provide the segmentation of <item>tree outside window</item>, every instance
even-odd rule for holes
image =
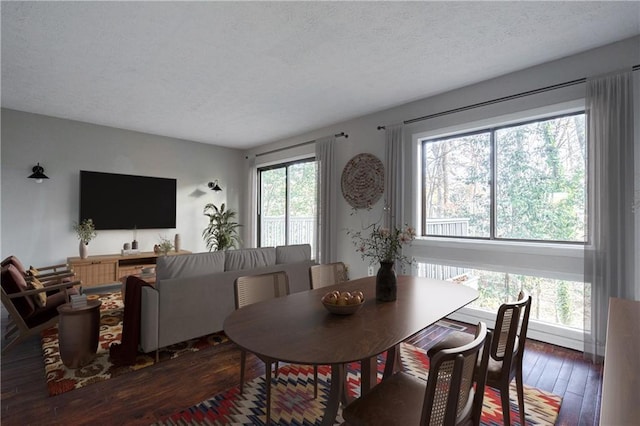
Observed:
[[[556,242],[585,242],[585,175],[586,153],[584,112],[550,118],[442,138],[423,141],[423,235]]]

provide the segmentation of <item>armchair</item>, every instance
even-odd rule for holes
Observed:
[[[46,286],[34,277],[28,282],[23,274],[12,264],[7,264],[1,270],[1,288],[0,298],[9,315],[9,322],[4,339],[8,341],[3,345],[2,353],[6,352],[24,339],[56,324],[58,320],[58,314],[57,307],[68,302],[70,294],[77,294],[76,285],[80,285],[81,281],[55,282],[49,282]]]
[[[25,278],[32,277],[36,277],[41,281],[51,282],[52,280],[61,281],[66,278],[74,277],[74,273],[68,264],[61,264],[35,267],[31,266],[27,270],[16,256],[11,255],[1,261],[1,268],[12,264]],[[69,278],[67,281],[71,281]]]

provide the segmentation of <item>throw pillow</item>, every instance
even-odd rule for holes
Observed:
[[[276,263],[276,249],[273,247],[266,247],[264,248],[254,248],[238,250],[230,250],[226,251],[225,267],[225,271],[230,271],[251,269],[275,265]]]
[[[276,247],[276,264],[293,263],[311,260],[311,246],[308,244],[301,244],[297,245],[280,246]]]
[[[183,255],[162,256],[158,257],[156,267],[156,279],[157,281],[183,277],[192,277],[220,272],[224,272],[225,251],[208,252]]]
[[[2,270],[1,284],[4,291],[8,294],[18,293],[29,289],[24,277],[13,264],[10,264],[5,267]],[[20,297],[12,299],[12,301],[14,306],[22,318],[28,318],[35,310],[35,306],[32,297]]]
[[[46,292],[41,292],[33,295],[33,299],[38,307],[43,308],[46,306],[47,298]],[[36,277],[32,277],[30,281],[30,287],[33,289],[43,289],[44,285]]]
[[[13,265],[18,271],[19,272],[24,275],[26,272],[23,265],[22,264],[17,257],[16,257],[12,255],[5,258],[2,262],[2,267],[8,266],[9,265]]]

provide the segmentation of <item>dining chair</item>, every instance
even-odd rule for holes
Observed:
[[[523,387],[523,358],[532,299],[530,295],[521,290],[517,301],[502,304],[498,310],[494,332],[494,338],[491,349],[487,375],[487,385],[499,389],[500,391],[504,422],[505,426],[510,426],[510,414],[509,390],[511,381],[515,378],[519,412],[521,424],[525,424],[524,396]]]
[[[309,276],[311,289],[321,288],[348,281],[348,277],[346,265],[342,262],[336,262],[332,263],[313,265],[309,267]],[[314,379],[316,384],[314,388],[314,398],[317,398],[317,387],[318,365],[313,365],[314,373]]]
[[[507,426],[511,425],[509,391],[511,382],[515,377],[519,412],[522,425],[525,423],[523,381],[522,366],[531,305],[531,296],[521,290],[517,301],[504,303],[499,307],[496,319],[487,372],[486,385],[500,390],[501,403],[503,414],[503,424]],[[469,333],[459,332],[454,332],[443,338],[445,344],[458,344],[471,341],[473,337]]]
[[[348,281],[347,268],[343,262],[336,262],[334,263],[322,264],[314,265],[309,268],[309,272],[311,287],[313,289],[320,288]]]
[[[276,298],[285,296],[289,294],[289,285],[287,272],[282,271],[277,272],[257,275],[238,277],[235,281],[235,292],[236,308],[238,309],[251,304]],[[278,360],[257,356],[264,362],[265,366],[266,410],[266,423],[270,424],[271,404],[271,377],[272,367],[275,363],[275,378],[278,374]],[[246,363],[246,350],[241,347],[241,365],[240,394],[243,394]],[[314,398],[317,398],[317,369],[314,369]]]
[[[491,344],[491,334],[484,323],[480,322],[477,327],[475,337],[472,341],[461,346],[448,347],[444,344],[429,354],[429,370],[426,382],[422,379],[404,372],[398,372],[381,382],[366,394],[346,406],[342,414],[346,425],[358,426],[365,425],[479,425],[483,400],[489,348]]]

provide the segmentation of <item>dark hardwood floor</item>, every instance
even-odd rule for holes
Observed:
[[[21,425],[148,425],[170,414],[190,406],[238,384],[240,351],[230,342],[205,350],[187,355],[111,379],[49,398],[45,383],[44,368],[39,337],[35,336],[1,357],[1,422],[3,426]],[[526,384],[549,391],[564,397],[557,425],[598,425],[602,380],[602,368],[582,359],[582,353],[534,341],[528,341],[525,353],[524,380]],[[428,348],[443,334],[435,335],[428,329],[408,341],[417,346]],[[248,358],[247,378],[254,378],[264,373],[264,364],[251,354]]]

